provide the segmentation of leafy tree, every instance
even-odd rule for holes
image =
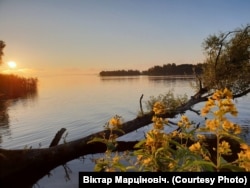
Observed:
[[[5,45],[4,41],[1,41],[0,39],[0,66],[2,63],[2,56],[4,55],[3,50],[6,45]]]
[[[232,91],[234,95],[243,95],[250,92],[250,25],[225,33],[220,33],[217,35],[211,35],[204,41],[203,45],[206,56],[207,56],[203,67],[203,75],[202,79],[204,87],[209,91],[213,91],[217,89],[221,89],[227,87]]]

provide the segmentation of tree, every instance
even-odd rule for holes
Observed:
[[[2,63],[2,56],[4,55],[3,50],[4,49],[6,45],[5,45],[4,41],[1,41],[0,39],[0,66]]]
[[[202,77],[204,87],[209,91],[219,89],[226,87],[232,91],[234,95],[244,95],[250,91],[250,25],[225,33],[220,33],[217,35],[211,35],[204,41],[203,45],[205,53],[207,56],[203,66],[203,79]]]

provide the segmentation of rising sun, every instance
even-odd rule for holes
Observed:
[[[9,67],[13,69],[16,68],[17,64],[16,66],[16,62],[12,61],[9,61],[8,64]]]

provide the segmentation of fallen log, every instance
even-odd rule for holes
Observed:
[[[66,164],[67,162],[87,154],[104,153],[106,150],[106,145],[102,143],[98,142],[91,143],[87,144],[85,139],[79,140],[56,146],[50,148],[40,149],[13,150],[8,150],[0,149],[1,156],[0,157],[0,170],[1,168],[0,177],[0,188],[9,187],[31,187],[40,179],[49,173],[50,171],[58,166]],[[131,142],[119,142],[117,149],[119,151],[123,151],[132,150],[137,141]]]
[[[105,135],[107,139],[110,134],[109,130],[104,130],[77,140],[58,145],[56,145],[57,141],[64,129],[62,129],[55,137],[51,144],[50,143],[51,147],[47,148],[33,149],[15,149],[17,150],[0,149],[0,188],[9,187],[30,187],[34,184],[40,179],[44,176],[48,174],[51,170],[72,160],[88,154],[103,153],[106,151],[106,145],[100,142],[88,143],[91,140],[96,137],[99,137]],[[151,121],[153,114],[151,111],[150,113],[134,119],[123,124],[123,128],[124,134],[119,131],[112,132],[120,136],[126,134],[142,127],[153,122]],[[119,142],[117,147],[117,151],[133,150],[134,145],[137,141],[131,142]]]

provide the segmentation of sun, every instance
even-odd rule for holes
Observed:
[[[9,61],[8,64],[9,68],[13,68],[12,69],[16,68],[17,65],[16,62],[12,61]]]

